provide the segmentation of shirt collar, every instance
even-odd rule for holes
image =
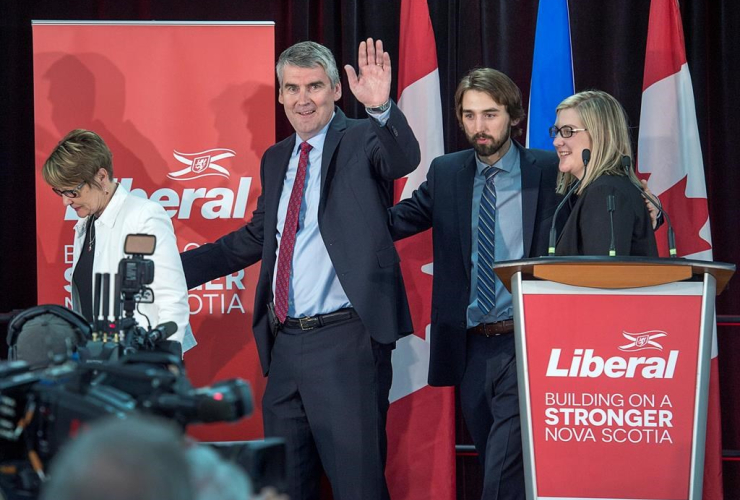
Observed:
[[[510,174],[514,168],[516,163],[516,159],[518,155],[516,146],[511,138],[510,140],[510,145],[508,151],[504,154],[505,155],[492,165],[489,165],[481,161],[477,153],[475,154],[476,164],[476,173],[479,175],[483,175],[483,173],[489,166],[493,166]]]
[[[312,151],[316,150],[321,151],[323,150],[323,146],[331,123],[336,115],[336,112],[334,112],[330,120],[321,130],[318,134],[306,141],[312,146]],[[303,142],[296,133],[296,141],[292,152],[292,156],[299,154],[300,144]]]
[[[112,228],[116,219],[123,206],[128,193],[124,187],[120,183],[116,183],[117,186],[111,199],[108,204],[108,205],[98,219],[99,223]],[[79,219],[75,226],[75,230],[80,234],[84,233],[85,228],[89,216],[84,218]]]
[[[110,201],[98,219],[100,223],[106,226],[113,227],[118,215],[122,209],[129,192],[119,183],[116,183],[116,188]]]

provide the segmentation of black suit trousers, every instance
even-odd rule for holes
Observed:
[[[285,438],[287,450],[287,480],[291,500],[313,500],[319,498],[319,479],[322,465],[331,483],[335,500],[380,500],[389,498],[385,475],[387,441],[385,429],[392,375],[391,359],[392,345],[379,343],[373,340],[358,318],[312,330],[280,329],[275,339],[267,385],[263,399],[263,413],[266,436]]]
[[[484,471],[483,500],[521,500],[525,498],[520,420],[514,333],[489,337],[468,333],[466,368],[459,387],[461,405],[464,419],[472,437]]]

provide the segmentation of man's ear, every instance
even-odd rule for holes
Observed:
[[[341,82],[339,83],[338,83],[334,89],[334,100],[335,102],[339,100],[341,98],[342,92],[341,86]]]

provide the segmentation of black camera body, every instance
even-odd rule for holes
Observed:
[[[119,325],[119,330],[125,330],[131,328],[134,308],[137,303],[154,303],[154,292],[147,286],[154,281],[154,261],[144,258],[153,254],[156,247],[156,236],[144,234],[128,234],[124,246],[124,253],[128,255],[119,262],[114,291],[114,316]],[[107,305],[108,296],[104,285],[101,300]],[[123,309],[123,317],[119,319],[121,308]],[[104,307],[104,317],[107,312]]]
[[[154,265],[153,261],[136,256],[130,258],[122,259],[119,263],[118,273],[121,278],[120,291],[124,294],[134,294],[139,293],[144,286],[153,282],[154,276]]]
[[[129,256],[119,261],[117,288],[116,293],[120,293],[125,299],[129,297],[133,298],[139,295],[138,301],[142,301],[142,295],[149,289],[145,286],[152,283],[154,279],[154,262],[143,257],[153,255],[156,248],[156,236],[145,234],[128,234],[124,244],[124,253]]]
[[[147,286],[154,279],[154,262],[144,257],[154,253],[156,237],[147,235],[128,235],[124,251],[130,255],[120,261],[114,294],[114,321],[98,321],[99,317],[107,320],[111,277],[96,275],[95,312],[96,324],[91,328],[82,317],[68,310],[56,311],[62,306],[36,306],[40,314],[54,313],[68,324],[75,340],[66,344],[66,353],[56,353],[48,359],[50,365],[37,368],[22,360],[0,361],[0,498],[34,498],[40,487],[45,467],[66,441],[72,438],[87,424],[106,415],[116,415],[122,418],[133,412],[149,413],[174,420],[184,429],[188,424],[237,421],[253,412],[253,404],[249,383],[240,379],[222,381],[209,387],[194,388],[189,381],[180,355],[161,348],[164,340],[176,330],[176,323],[170,322],[148,331],[138,325],[132,314],[136,303],[154,299]],[[21,312],[15,328],[9,329],[8,341],[12,352],[27,320],[39,315],[32,310]],[[42,339],[48,330],[34,332]],[[101,301],[104,306],[99,316]],[[121,306],[125,316],[120,317]]]
[[[226,380],[208,387],[193,388],[179,362],[171,353],[142,352],[100,364],[93,364],[72,360],[35,371],[23,361],[0,362],[0,498],[33,498],[42,485],[43,472],[62,446],[95,420],[112,414],[122,419],[135,412],[151,414],[174,420],[184,430],[190,424],[236,421],[251,414],[253,405],[249,383],[239,379]]]

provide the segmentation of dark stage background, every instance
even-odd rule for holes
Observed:
[[[31,20],[159,20],[272,21],[276,22],[276,53],[301,40],[312,39],[333,49],[339,66],[348,63],[355,64],[358,41],[370,36],[383,39],[397,70],[400,0],[111,0],[0,0],[0,191],[2,202],[0,229],[0,314],[36,305],[33,98]],[[688,61],[692,76],[704,159],[715,260],[736,263],[740,254],[737,199],[740,194],[740,173],[733,165],[740,152],[740,108],[737,103],[740,92],[740,40],[736,33],[740,22],[740,2],[732,0],[682,0],[681,6]],[[455,120],[452,98],[458,79],[473,66],[492,66],[510,75],[528,97],[538,0],[429,0],[430,13],[436,36],[447,153],[467,146]],[[637,141],[649,6],[649,0],[569,0],[576,90],[598,88],[613,94],[627,110]],[[733,387],[740,373],[733,356],[740,351],[740,327],[723,325],[719,331],[724,449],[740,449],[740,399]],[[458,457],[458,498],[476,498],[478,469],[474,457]],[[737,276],[717,302],[718,314],[740,316],[740,295]],[[740,462],[725,460],[725,498],[740,498]],[[282,139],[292,131],[276,99],[277,137]],[[348,91],[340,103],[348,116],[362,116],[360,107]],[[244,59],[233,63],[250,64],[250,54],[260,47],[244,47]],[[458,429],[459,443],[468,440],[463,429]]]

